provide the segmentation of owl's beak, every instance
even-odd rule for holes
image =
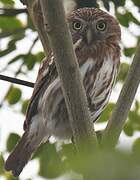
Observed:
[[[88,28],[86,32],[86,41],[89,46],[93,41],[94,37],[94,33],[95,34],[91,28]]]

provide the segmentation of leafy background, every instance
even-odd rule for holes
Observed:
[[[140,165],[138,155],[140,151],[140,96],[138,92],[130,112],[126,123],[120,141],[122,144],[121,148],[115,152],[109,153],[97,153],[96,156],[90,156],[86,154],[86,159],[75,159],[73,156],[75,149],[70,143],[57,142],[52,138],[50,142],[41,146],[33,157],[32,163],[28,164],[19,179],[27,179],[30,177],[31,179],[54,178],[58,177],[67,172],[67,179],[80,179],[82,176],[72,173],[69,169],[74,170],[80,174],[84,174],[88,179],[92,179],[94,174],[94,179],[128,179],[139,179],[140,175],[138,170]],[[4,74],[30,81],[35,81],[37,72],[40,62],[44,56],[44,54],[36,32],[25,7],[19,2],[11,0],[0,0],[0,74]],[[96,126],[99,129],[105,127],[106,122],[110,116],[128,71],[136,48],[140,38],[140,0],[109,0],[107,1],[93,1],[93,6],[98,6],[108,11],[116,17],[121,25],[122,31],[122,55],[120,72],[109,103],[102,115]],[[22,133],[22,126],[27,105],[32,92],[31,88],[16,85],[1,81],[0,82],[0,152],[0,180],[6,179],[7,180],[12,180],[13,178],[11,174],[4,171],[3,167],[4,163],[4,160],[12,150]],[[132,151],[128,148],[132,144]],[[65,177],[60,177],[60,179],[66,179],[66,175]],[[136,140],[131,143],[134,138]]]

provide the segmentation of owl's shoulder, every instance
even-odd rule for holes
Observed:
[[[57,74],[56,68],[55,66],[53,54],[52,53],[48,55],[48,57],[43,59],[40,66],[37,77],[34,88],[30,101],[28,107],[26,115],[26,119],[24,125],[24,129],[26,129],[30,123],[33,116],[35,116],[38,112],[38,105],[40,96],[42,95],[45,90],[54,79],[56,78]]]

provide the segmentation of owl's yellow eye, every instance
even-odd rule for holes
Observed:
[[[77,31],[81,30],[82,26],[82,23],[81,22],[77,20],[78,21],[74,21],[72,25],[73,29]]]
[[[101,20],[99,21],[98,21],[96,25],[96,29],[100,31],[104,31],[106,29],[107,25],[105,21]]]

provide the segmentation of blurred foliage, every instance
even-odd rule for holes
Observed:
[[[106,122],[109,118],[111,116],[112,110],[115,105],[114,103],[109,103],[103,112],[101,117],[99,118],[98,122]]]
[[[41,148],[41,150],[38,157],[39,157],[40,167],[39,171],[39,175],[43,177],[52,178],[58,177],[62,172],[63,171],[63,167],[61,161],[61,160],[57,152],[56,151],[55,144],[51,144],[47,143],[48,144],[44,144]],[[48,155],[48,156],[46,155],[47,153]],[[51,153],[51,157],[50,155]]]
[[[140,150],[140,138],[138,138],[134,141],[132,149],[135,154],[139,154]]]
[[[24,100],[22,104],[21,111],[25,116],[26,112],[29,102],[29,99],[25,99],[27,100]]]
[[[4,173],[4,168],[3,170],[4,164],[4,159],[2,154],[0,154],[0,175]]]
[[[54,178],[60,176],[64,173],[68,172],[71,170],[83,175],[85,179],[100,180],[104,179],[111,180],[133,180],[131,179],[140,180],[140,159],[139,155],[140,149],[140,138],[135,140],[132,149],[132,153],[123,153],[119,151],[111,152],[105,151],[99,152],[95,152],[91,155],[90,153],[84,154],[77,156],[75,151],[75,147],[71,144],[62,144],[59,148],[57,143],[48,143],[41,146],[32,158],[39,160],[39,170],[38,174],[46,179],[47,178]],[[7,56],[11,57],[3,69],[0,69],[1,73],[16,65],[16,68],[13,74],[16,77],[20,75],[28,76],[29,72],[34,70],[36,65],[38,65],[44,56],[43,51],[34,52],[33,49],[38,41],[38,36],[36,35],[33,40],[29,49],[26,48],[26,43],[22,40],[29,37],[27,32],[36,33],[26,9],[21,5],[21,9],[16,8],[14,0],[0,0],[0,59],[1,62],[5,56],[15,53],[20,42],[27,51],[26,53],[20,52],[14,56]],[[106,0],[101,3],[109,12],[114,5],[115,15],[122,27],[128,31],[131,23],[140,28],[140,18],[138,19],[126,5],[127,1],[125,0]],[[11,108],[19,102],[21,112],[25,115],[29,100],[22,97],[22,89],[11,84],[1,104],[6,101]],[[126,123],[124,127],[124,133],[128,136],[133,136],[136,131],[140,131],[140,103],[136,100],[131,111],[130,112]],[[125,46],[122,42],[122,49],[124,57],[131,58],[133,57],[137,44],[140,38],[139,35],[133,34],[131,30],[130,32],[136,40],[136,45],[131,47],[129,46]],[[117,79],[117,83],[122,84],[125,80],[128,71],[130,66],[128,62],[122,62],[120,69],[119,75]],[[6,148],[6,152],[10,152],[16,144],[20,136],[12,132],[7,139]],[[100,123],[106,122],[111,115],[115,103],[109,103],[99,120]],[[14,179],[10,173],[5,172],[3,168],[4,164],[4,156],[5,152],[0,152],[0,176],[4,176],[6,180],[10,180]],[[97,0],[92,1],[90,0],[85,1],[81,0],[76,1],[80,3],[78,7],[90,6],[101,7]],[[131,3],[136,6],[140,13],[140,0],[131,0]],[[1,43],[5,40],[8,43],[3,47]],[[17,62],[19,65],[17,68]],[[71,179],[75,179],[73,176]],[[24,17],[22,20],[21,16]]]
[[[18,141],[20,137],[18,137],[20,136],[14,133],[11,133],[8,138],[7,143],[7,151],[10,152],[11,152],[13,148],[14,148]]]
[[[20,89],[15,87],[11,86],[7,94],[7,97],[6,98],[9,104],[11,105],[15,104],[20,100],[22,93]]]
[[[117,79],[117,81],[122,82],[124,82],[128,72],[129,68],[129,64],[125,63],[121,63],[120,69],[119,72]]]
[[[106,149],[96,152],[92,153],[88,153],[90,152],[80,154],[75,152],[72,145],[70,144],[63,144],[61,149],[58,150],[57,145],[56,143],[50,144],[45,144],[40,147],[33,158],[34,158],[38,159],[40,163],[39,174],[41,176],[45,178],[46,179],[51,179],[59,177],[65,173],[65,174],[69,172],[69,170],[70,170],[84,177],[84,179],[89,180],[106,180],[104,179],[111,180],[130,180],[134,179],[135,180],[139,180],[140,174],[140,158],[139,154],[140,150],[140,138],[135,141],[135,142],[133,146],[133,151],[130,153],[128,153],[117,150],[111,151],[113,150],[104,150]],[[1,173],[6,176],[8,180],[9,180],[13,179],[10,173],[7,173],[2,170]],[[79,177],[75,178],[73,174],[69,174],[69,179],[74,180],[81,180],[81,178]],[[4,163],[3,156],[0,160],[0,162]]]
[[[1,3],[5,6],[9,6],[13,7],[15,3],[14,2],[13,0],[0,0]]]
[[[124,127],[124,131],[126,135],[131,136],[133,135],[135,131],[140,131],[140,114],[139,109],[140,111],[140,105],[138,101],[136,101],[134,106],[133,111],[132,109],[129,113],[128,119]]]

